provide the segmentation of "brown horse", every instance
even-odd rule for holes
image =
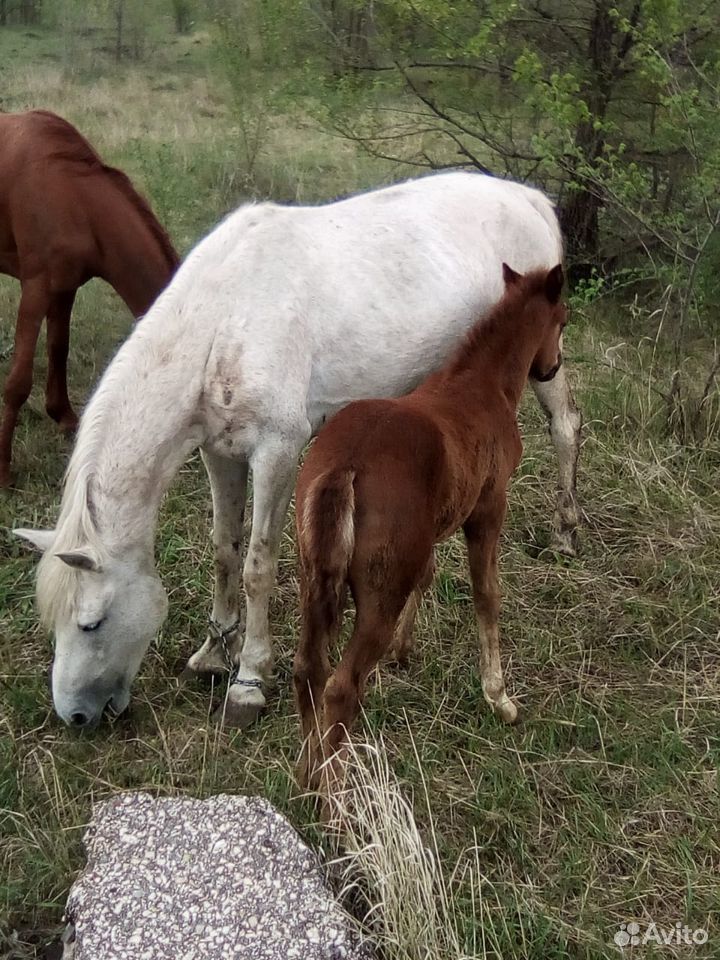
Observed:
[[[296,506],[297,532],[301,562],[302,632],[294,666],[294,684],[305,742],[300,774],[306,785],[318,787],[321,760],[328,757],[326,791],[338,772],[333,762],[360,708],[369,674],[395,644],[394,656],[404,661],[411,647],[414,618],[422,593],[433,577],[433,546],[462,527],[466,538],[480,640],[480,670],[485,698],[503,721],[514,722],[518,711],[506,693],[499,652],[498,619],[497,546],[505,515],[507,484],[523,452],[515,415],[529,373],[537,380],[551,379],[560,364],[561,334],[568,314],[560,298],[563,281],[562,266],[521,276],[504,264],[505,295],[487,318],[477,323],[452,359],[411,394],[401,398],[352,402],[328,422],[311,449],[298,477]],[[356,604],[353,635],[332,678],[327,648],[339,635],[347,586]]]
[[[118,292],[136,318],[145,313],[172,276],[180,260],[164,230],[125,174],[104,164],[94,149],[70,123],[44,110],[0,116],[0,271],[18,279],[22,285],[11,368],[4,389],[4,408],[0,430],[0,486],[9,485],[12,438],[20,409],[31,391],[34,354],[43,317],[47,317],[48,372],[45,409],[64,431],[74,429],[78,421],[68,398],[66,376],[70,317],[77,288],[93,277],[102,277]]]

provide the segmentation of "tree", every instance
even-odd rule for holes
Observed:
[[[181,34],[189,33],[193,23],[194,5],[192,0],[171,0],[172,9],[175,23],[176,31]]]
[[[674,0],[581,0],[573,5],[555,0],[457,0],[378,0],[374,7],[374,63],[368,67],[366,110],[360,119],[341,102],[329,117],[335,128],[376,154],[435,169],[463,165],[536,182],[558,195],[560,216],[575,266],[601,263],[621,240],[615,215],[601,216],[612,199],[602,187],[610,167],[614,178],[647,174],[657,202],[661,207],[676,180],[677,144],[664,145],[660,131],[667,118],[661,99],[664,82],[650,64],[648,41],[662,38],[667,52],[683,48],[700,57],[720,35],[719,3],[714,0],[685,13]]]
[[[14,3],[9,3],[8,0],[0,0],[0,26],[5,26],[11,23],[20,23],[27,26],[39,24],[42,16],[42,8],[43,4],[42,0],[14,0]]]
[[[373,5],[362,0],[322,0],[319,10],[321,20],[328,40],[329,58],[334,76],[341,76],[348,71],[356,70],[368,65],[371,60],[371,39],[374,31],[373,14]]]

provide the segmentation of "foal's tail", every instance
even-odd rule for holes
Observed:
[[[298,516],[298,537],[303,573],[303,602],[305,616],[315,621],[315,627],[328,637],[338,631],[342,617],[345,586],[355,544],[354,510],[355,506],[354,483],[354,471],[338,470],[320,476],[308,487],[302,508],[302,516]]]

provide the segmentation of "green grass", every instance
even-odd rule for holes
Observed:
[[[486,710],[475,666],[477,649],[462,543],[453,539],[438,550],[438,576],[418,619],[419,645],[407,672],[382,667],[366,704],[368,733],[382,733],[391,765],[426,837],[434,824],[436,845],[467,953],[508,958],[597,958],[613,956],[612,935],[628,919],[708,928],[711,940],[692,956],[718,956],[718,772],[720,675],[720,508],[717,445],[679,446],[663,429],[661,404],[647,398],[647,364],[638,345],[626,349],[622,368],[606,366],[606,348],[619,342],[622,317],[600,305],[567,332],[568,360],[586,422],[579,491],[587,516],[579,559],[562,562],[541,549],[549,534],[555,471],[543,419],[529,398],[521,410],[526,456],[513,485],[501,561],[504,593],[502,654],[510,690],[522,707],[521,725],[502,728]],[[69,886],[84,862],[80,839],[93,802],[124,788],[205,796],[222,791],[263,793],[316,845],[329,846],[310,803],[297,792],[292,773],[299,742],[288,677],[298,628],[296,563],[291,523],[287,526],[272,614],[278,649],[278,687],[263,721],[244,733],[218,730],[210,717],[222,691],[176,681],[185,661],[203,637],[210,602],[209,489],[197,456],[183,468],[161,511],[157,563],[172,600],[168,621],[141,668],[130,713],[90,734],[75,737],[53,716],[47,680],[52,644],[38,627],[33,608],[34,559],[6,530],[14,525],[51,525],[57,512],[62,474],[70,449],[42,412],[43,355],[38,350],[37,386],[16,433],[17,488],[0,501],[0,954],[22,958],[34,956],[33,939],[57,929]],[[0,61],[6,110],[33,105],[54,108],[76,121],[109,160],[123,166],[146,190],[183,252],[230,207],[251,194],[309,201],[385,181],[393,172],[316,131],[299,110],[272,116],[252,183],[239,170],[230,102],[204,32],[161,48],[151,63],[118,67],[96,52],[71,71],[52,33],[0,30]],[[113,294],[95,280],[79,296],[73,324],[70,395],[80,405],[131,325],[128,313]],[[7,371],[18,293],[16,283],[0,278],[0,376]],[[687,956],[687,948],[666,947],[642,956]]]

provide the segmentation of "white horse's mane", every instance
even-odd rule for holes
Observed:
[[[88,463],[78,464],[74,471],[72,460],[66,476],[61,512],[58,523],[56,537],[52,545],[43,555],[38,566],[37,577],[37,601],[41,620],[46,627],[50,627],[60,618],[67,618],[71,613],[78,577],[78,570],[59,560],[55,554],[69,552],[79,548],[91,555],[101,567],[107,560],[107,555],[94,523],[90,498],[91,468]]]
[[[37,600],[41,621],[47,626],[71,615],[80,570],[58,559],[57,554],[80,550],[88,554],[100,568],[107,563],[111,555],[96,525],[96,503],[93,499],[93,493],[103,487],[102,465],[98,461],[99,451],[107,443],[110,432],[108,426],[110,418],[117,414],[121,390],[125,392],[147,367],[156,363],[156,350],[148,348],[147,340],[153,326],[148,315],[132,332],[108,367],[82,416],[76,442],[63,480],[63,493],[54,542],[41,558],[37,573]],[[153,313],[161,326],[166,323],[172,302],[162,295],[153,307]]]

